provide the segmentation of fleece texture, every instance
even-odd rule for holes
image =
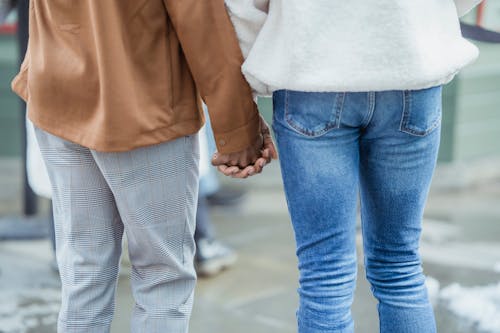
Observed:
[[[304,91],[372,91],[421,89],[448,83],[459,70],[476,59],[478,55],[478,49],[462,37],[458,18],[478,4],[480,0],[333,0],[226,0],[227,7],[235,28],[246,60],[242,67],[243,72],[255,91],[260,95],[270,95],[274,90],[285,89]]]

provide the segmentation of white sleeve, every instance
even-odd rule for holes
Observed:
[[[225,0],[229,15],[235,28],[236,32],[244,58],[246,59],[259,33],[267,18],[270,0]]]
[[[457,10],[459,17],[461,17],[468,13],[471,10],[481,2],[484,0],[454,0]]]

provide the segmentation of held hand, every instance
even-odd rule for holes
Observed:
[[[235,178],[246,178],[253,175],[261,173],[266,164],[270,163],[272,159],[277,159],[278,157],[277,151],[272,138],[269,127],[263,118],[260,116],[260,126],[262,141],[262,145],[260,151],[260,157],[251,164],[244,167],[241,165],[237,165],[233,163],[225,163],[219,164],[220,156],[216,155],[213,160],[212,163],[217,166],[218,170],[225,175]]]
[[[258,160],[261,155],[261,149],[263,145],[263,136],[259,134],[253,144],[244,150],[238,152],[227,154],[223,154],[216,152],[212,159],[212,165],[216,166],[225,165],[229,167],[234,167],[244,169],[250,165],[254,164]]]
[[[271,159],[277,160],[278,158],[278,154],[268,125],[264,119],[260,115],[261,131],[263,138],[263,152],[262,156],[265,158],[268,163],[271,162]],[[264,153],[267,151],[267,154]]]

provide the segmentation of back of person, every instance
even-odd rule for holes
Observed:
[[[214,117],[213,126],[216,136],[249,125],[255,133],[258,126],[257,112],[246,83],[240,73],[241,54],[235,39],[233,27],[229,24],[222,0],[214,4],[167,0],[48,1],[32,0],[30,4],[30,38],[27,55],[19,74],[13,83],[13,89],[27,101],[30,118],[36,126],[66,139],[100,151],[122,151],[167,141],[197,132],[204,121],[198,96],[201,95],[214,115],[224,114],[225,117]],[[225,134],[223,150],[245,147],[241,135],[229,138]]]
[[[343,1],[321,0],[314,1],[292,0],[226,0],[246,60],[242,69],[257,94],[273,94],[273,127],[280,154],[281,170],[288,207],[295,234],[299,271],[299,304],[297,319],[298,333],[318,333],[323,332],[354,333],[355,326],[351,313],[357,276],[358,261],[357,248],[362,245],[364,268],[374,296],[378,301],[379,326],[380,333],[436,333],[436,322],[427,291],[419,250],[424,208],[436,163],[440,139],[442,85],[450,81],[459,70],[478,56],[478,49],[461,36],[458,17],[480,1],[474,0],[359,0]],[[357,243],[358,198],[361,206],[362,244]]]
[[[127,234],[129,254],[132,266],[131,283],[135,303],[130,326],[133,333],[188,332],[196,275],[193,263],[195,251],[194,237],[199,157],[198,131],[203,122],[199,95],[208,105],[220,157],[260,173],[259,163],[266,163],[263,127],[251,91],[240,70],[243,60],[234,29],[226,12],[223,0],[199,1],[195,0],[30,0],[30,34],[27,52],[20,72],[13,81],[13,89],[28,102],[29,113],[52,186],[57,262],[61,279],[62,296],[57,328],[58,333],[109,332],[114,312],[114,301],[123,233]]]
[[[363,91],[426,88],[449,82],[460,68],[472,62],[478,55],[477,48],[461,36],[458,18],[475,4],[478,0],[431,0],[409,1],[388,0],[316,1],[286,0],[264,0],[248,1],[226,0],[246,58],[243,71],[254,89],[264,94],[283,88],[304,91]]]

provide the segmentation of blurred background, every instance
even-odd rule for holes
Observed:
[[[422,242],[422,253],[429,290],[436,310],[439,333],[458,333],[500,332],[500,44],[474,41],[481,50],[481,56],[477,62],[460,73],[444,90],[444,103],[442,141],[438,165],[425,215]],[[279,165],[275,162],[266,168],[263,174],[245,181],[219,179],[222,188],[231,190],[238,200],[216,197],[208,198],[208,215],[217,230],[217,238],[232,250],[233,257],[226,270],[214,272],[199,280],[191,326],[192,333],[290,333],[295,332],[295,320],[297,276],[294,242],[281,183]],[[26,43],[26,0],[19,1],[20,10],[8,10],[14,1],[0,0],[0,128],[0,333],[54,333],[59,303],[59,278],[55,269],[50,231],[51,219],[50,200],[33,193],[26,176],[26,134],[24,104],[10,91],[10,82],[17,71]],[[360,259],[358,286],[353,311],[358,333],[378,333],[376,305],[365,278]],[[112,333],[128,333],[128,320],[133,302],[129,290],[128,273],[129,265],[126,256],[123,260],[117,295],[117,309]],[[500,1],[488,0],[485,5],[467,16],[464,22],[500,32]],[[258,104],[261,111],[270,123],[272,111],[271,100],[261,99]],[[359,245],[358,252],[362,259],[362,249]],[[30,176],[36,177],[37,169]]]

